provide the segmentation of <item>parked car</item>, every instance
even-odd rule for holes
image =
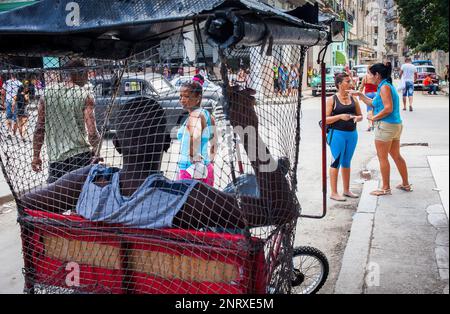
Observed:
[[[337,91],[335,84],[335,75],[339,73],[345,72],[345,68],[342,66],[334,66],[332,67],[326,67],[326,93],[332,93]],[[319,74],[313,78],[311,82],[312,94],[315,97],[319,94],[321,93],[321,74],[319,71]]]
[[[434,66],[426,65],[424,66],[416,66],[417,72],[417,78],[415,82],[414,83],[414,87],[419,89],[423,89],[424,85],[423,86],[423,82],[428,75],[432,75],[431,76],[433,83],[439,85],[439,81],[438,77],[436,73],[436,70]]]
[[[192,76],[179,76],[171,81],[171,84],[178,90],[180,90],[182,85],[187,82],[192,81],[194,77]],[[209,90],[214,91],[221,90],[221,87],[207,79],[205,79],[203,86],[204,90]]]
[[[358,82],[357,86],[359,89],[359,86],[363,79],[367,74],[369,66],[367,65],[357,65],[353,67],[353,69],[356,73],[359,79]]]
[[[126,103],[135,98],[144,96],[153,99],[157,100],[165,111],[167,122],[166,132],[171,133],[172,138],[174,138],[177,126],[181,124],[187,116],[187,112],[185,112],[179,103],[179,91],[168,81],[161,74],[131,75],[123,77],[117,97],[110,117],[105,125],[105,119],[113,98],[114,78],[110,76],[102,76],[91,80],[90,85],[92,86],[96,103],[96,120],[98,129],[101,130],[105,127],[107,132],[115,132],[115,114],[117,107]],[[212,113],[217,99],[204,94],[202,102],[202,106]]]
[[[207,79],[205,79],[203,86],[203,95],[206,97],[217,99],[222,95],[222,87],[214,83]],[[192,81],[193,77],[194,76],[181,76],[172,80],[171,83],[178,91],[180,90],[182,85],[187,82]]]
[[[411,62],[413,63],[412,64],[416,66],[433,66],[432,61],[430,60],[415,60]]]

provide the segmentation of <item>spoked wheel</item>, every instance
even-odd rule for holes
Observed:
[[[292,293],[295,294],[316,294],[322,287],[327,279],[329,271],[329,265],[326,256],[318,249],[311,247],[299,247],[294,249],[293,262]]]

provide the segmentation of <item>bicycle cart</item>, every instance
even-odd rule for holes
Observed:
[[[308,4],[292,12],[283,12],[256,0],[227,1],[175,0],[100,1],[44,1],[0,15],[0,39],[11,44],[0,47],[1,65],[11,73],[27,77],[27,67],[11,66],[10,55],[43,59],[43,67],[29,72],[30,80],[44,80],[43,98],[28,110],[28,133],[23,140],[2,128],[0,153],[2,170],[18,205],[18,219],[21,229],[24,262],[25,292],[29,293],[200,294],[316,293],[323,285],[328,275],[328,263],[324,254],[313,248],[294,248],[295,230],[302,210],[296,198],[301,123],[302,75],[296,92],[281,94],[276,90],[280,64],[295,68],[302,74],[307,49],[316,45],[327,46],[332,40],[333,26],[318,23],[318,7]],[[183,148],[177,135],[190,117],[180,105],[180,92],[171,85],[168,79],[177,74],[194,76],[200,72],[222,89],[203,94],[200,106],[215,118],[215,149],[213,186],[191,180],[178,181],[180,159]],[[70,127],[88,126],[86,116],[75,123],[68,122],[66,117],[49,116],[74,109],[80,100],[93,99],[95,106],[95,120],[100,139],[96,146],[90,143],[92,160],[86,165],[68,164],[72,157],[57,161],[66,171],[57,181],[51,180],[57,153],[61,153],[78,132]],[[162,146],[157,167],[151,166],[150,177],[139,187],[133,187],[134,177],[125,179],[127,166],[149,168],[135,150],[151,156]],[[119,193],[107,200],[99,196],[112,186],[116,179]],[[36,131],[45,124],[46,137],[50,132],[57,141],[40,141]],[[233,87],[232,76],[240,70],[246,72],[246,80]],[[67,83],[77,75],[87,75],[86,85],[77,86]],[[142,112],[151,117],[161,113],[158,126],[141,119]],[[170,219],[164,217],[170,202],[176,210]],[[72,60],[83,60],[84,66],[68,67]],[[41,165],[35,163],[37,146],[40,150]],[[86,213],[102,206],[109,212]],[[114,207],[118,197],[122,203],[120,209]],[[127,206],[138,201],[132,212]],[[97,196],[97,204],[88,200]],[[137,200],[141,192],[147,197]],[[142,140],[144,132],[150,140]],[[96,186],[88,189],[89,181]]]

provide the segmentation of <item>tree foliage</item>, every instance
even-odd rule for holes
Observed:
[[[448,42],[449,36],[449,0],[395,0],[398,6],[400,22],[407,31],[406,44],[411,48],[419,52],[431,52],[437,50],[449,51],[449,46]]]

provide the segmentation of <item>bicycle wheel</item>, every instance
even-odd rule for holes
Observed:
[[[318,249],[311,247],[299,247],[294,249],[293,260],[293,266],[292,291],[293,294],[316,294],[322,287],[327,279],[329,271],[329,264],[325,255]]]

